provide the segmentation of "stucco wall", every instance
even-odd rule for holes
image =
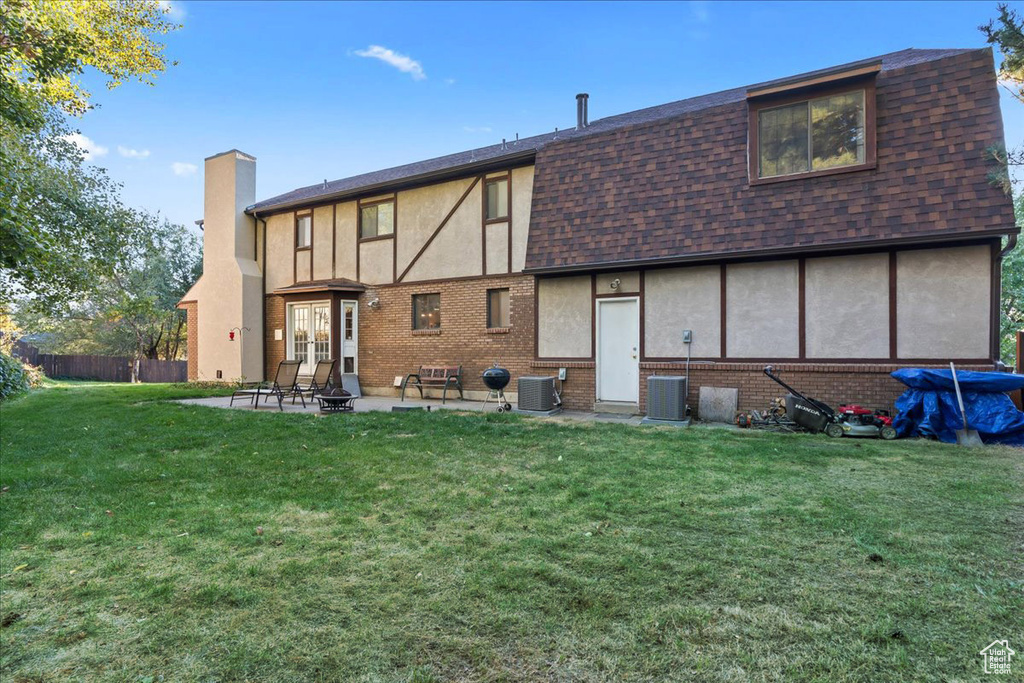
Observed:
[[[639,271],[627,271],[629,272],[606,273],[601,273],[596,276],[596,294],[615,294],[638,293],[640,289],[639,280]],[[613,289],[611,285],[615,280],[619,280],[619,285],[617,289]]]
[[[359,265],[360,281],[369,284],[381,284],[393,282],[393,239],[383,239],[383,240],[369,241],[360,243]]]
[[[790,261],[736,264],[727,265],[726,274],[727,344],[727,356],[734,358],[796,358],[799,353],[799,273],[797,260]]]
[[[508,273],[508,248],[509,222],[487,224],[485,228],[486,232],[486,247],[487,255],[486,259],[487,274],[501,274]]]
[[[266,292],[269,293],[278,288],[294,284],[293,274],[294,214],[290,213],[271,215],[267,218],[266,231],[267,247]]]
[[[538,356],[550,358],[565,358],[590,357],[592,353],[592,297],[590,276],[542,279],[538,281]]]
[[[521,272],[525,265],[530,219],[534,173],[534,166],[513,169],[512,174],[512,229],[513,233],[512,262],[512,272]]]
[[[482,245],[481,232],[482,190],[479,186],[469,195],[405,277],[404,282],[480,275],[482,268]],[[403,208],[399,221],[400,243],[403,238],[405,215]],[[440,222],[441,218],[426,227],[431,232]],[[447,210],[451,209],[458,197],[450,202]]]
[[[332,253],[334,228],[333,221],[333,206],[317,207],[313,213],[313,280],[328,279],[332,277]]]
[[[356,202],[346,202],[337,205],[336,222],[337,239],[336,244],[336,277],[356,280],[357,207]]]
[[[649,357],[682,357],[686,355],[686,346],[682,341],[682,331],[688,329],[693,332],[691,355],[695,357],[719,357],[721,349],[720,267],[716,266],[698,267],[646,271],[645,276],[645,355]]]
[[[852,256],[807,259],[805,263],[805,296],[806,354],[808,358],[876,358],[889,358],[889,255],[883,253]]]
[[[472,182],[473,178],[468,178],[400,192],[398,196],[398,203],[400,214],[398,224],[398,268],[399,274],[404,270],[436,229]]]
[[[989,338],[991,250],[987,245],[967,247],[899,252],[897,256],[897,351],[900,358],[986,358],[989,354]]]

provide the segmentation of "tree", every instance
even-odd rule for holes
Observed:
[[[999,13],[998,18],[979,28],[985,35],[988,43],[998,47],[1003,60],[999,70],[999,78],[1014,97],[1024,104],[1024,24],[1019,16],[1005,4],[999,4],[997,8]]]
[[[185,351],[186,323],[184,312],[176,309],[177,303],[201,273],[202,263],[200,241],[184,227],[144,212],[127,212],[121,217],[126,221],[117,228],[125,237],[125,244],[108,271],[92,288],[88,296],[60,315],[41,314],[34,306],[23,306],[18,309],[17,322],[20,328],[31,331],[42,338],[32,343],[45,352],[105,355],[174,360],[180,358]]]
[[[148,83],[168,65],[156,38],[178,27],[165,19],[166,10],[155,0],[5,0],[0,6],[0,305],[15,294],[28,294],[39,309],[64,308],[104,273],[123,244],[115,229],[123,209],[117,197],[118,188],[101,170],[84,167],[82,153],[69,138],[68,115],[81,115],[90,108],[90,96],[78,79],[87,67],[104,74],[111,89],[132,78]]]
[[[989,44],[995,45],[1003,58],[998,73],[1001,84],[1020,102],[1024,104],[1024,20],[1005,4],[998,4],[999,17],[978,29],[984,33]],[[1019,245],[1005,256],[1002,263],[1002,287],[1000,305],[1000,356],[1004,363],[1012,364],[1015,356],[1016,331],[1024,327],[1024,247]],[[999,144],[986,150],[988,156],[998,164],[997,170],[990,174],[990,181],[1004,190],[1010,196],[1014,198],[1015,180],[1012,169],[1024,166],[1024,149],[1020,146],[1008,148]],[[1017,193],[1014,202],[1017,227],[1024,227],[1024,194]]]

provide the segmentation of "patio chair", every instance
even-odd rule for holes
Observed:
[[[283,401],[285,397],[290,395],[294,396],[298,391],[298,374],[301,364],[300,360],[285,360],[280,362],[273,382],[261,382],[235,391],[232,395],[229,405],[233,405],[235,398],[245,396],[249,397],[254,409],[257,409],[260,396],[266,396],[268,401],[271,396],[278,398],[279,410],[283,411]],[[304,409],[306,404],[300,392],[299,396]]]
[[[312,377],[307,385],[304,385],[300,382],[296,384],[297,391],[292,397],[292,404],[294,404],[296,394],[301,397],[304,393],[309,393],[312,399],[315,394],[323,392],[333,386],[333,373],[336,363],[336,359],[327,359],[318,361]]]

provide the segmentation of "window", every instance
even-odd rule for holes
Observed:
[[[331,340],[330,335],[331,322],[330,317],[330,305],[326,303],[313,303],[311,304],[293,304],[289,306],[288,358],[301,361],[300,373],[311,373],[316,363],[330,357]]]
[[[855,90],[769,108],[757,110],[757,159],[758,179],[823,171],[839,168],[863,165],[868,162],[866,90]]]
[[[440,329],[441,325],[440,306],[440,294],[421,294],[413,295],[412,299],[413,307],[413,330],[427,330]]]
[[[510,320],[509,289],[491,289],[487,291],[487,328],[506,328],[510,327]]]
[[[301,249],[310,248],[312,237],[312,214],[305,215],[296,217],[296,236],[295,238],[296,248]]]
[[[360,237],[364,239],[385,236],[394,235],[394,201],[387,201],[368,206],[362,207],[360,217]]]
[[[486,220],[499,220],[508,218],[508,177],[486,182]]]

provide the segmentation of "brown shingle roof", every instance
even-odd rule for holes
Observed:
[[[532,160],[536,152],[549,144],[591,136],[640,124],[663,120],[744,100],[747,88],[736,88],[607,117],[592,122],[583,130],[573,128],[538,135],[505,144],[498,144],[301,188],[260,201],[248,208],[249,212],[270,212],[355,196],[388,191],[398,186],[431,181],[451,175],[465,174],[481,168]],[[965,52],[965,50],[923,50],[909,49],[875,58],[883,61],[883,69],[894,69]],[[800,78],[808,78],[843,67],[832,67],[799,75]],[[794,78],[787,78],[749,86],[762,87]]]
[[[541,272],[601,265],[708,258],[739,253],[810,249],[1015,231],[1011,201],[987,180],[992,167],[983,157],[984,148],[1004,141],[991,50],[909,50],[883,56],[877,80],[877,168],[861,172],[751,186],[747,175],[747,119],[746,88],[656,107],[667,115],[653,117],[637,111],[587,129],[585,134],[544,145],[538,149],[526,269]]]

